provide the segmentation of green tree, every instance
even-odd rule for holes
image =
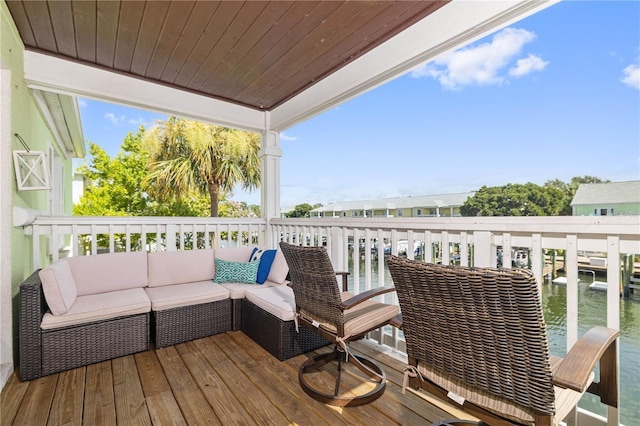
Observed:
[[[219,203],[226,193],[230,193],[236,185],[241,185],[243,189],[256,189],[260,182],[260,163],[258,155],[260,140],[259,134],[172,117],[147,133],[153,152],[151,162],[151,172],[146,181],[150,191],[159,200],[169,199],[180,200],[189,195],[202,194],[208,195],[210,202],[210,216],[215,217],[219,216]]]
[[[230,200],[225,200],[220,202],[219,212],[221,217],[236,217],[257,218],[261,216],[260,206],[256,205],[249,205],[245,202],[238,202]]]
[[[95,144],[89,142],[89,151],[91,155],[90,163],[79,166],[78,171],[83,173],[91,183],[85,191],[83,196],[73,208],[74,215],[89,216],[129,216],[144,215],[149,213],[148,198],[141,183],[149,173],[147,167],[149,152],[143,148],[142,139],[145,130],[141,126],[135,136],[131,132],[127,135],[121,145],[120,151],[114,158],[110,158],[104,149]]]
[[[322,204],[314,204],[313,206],[307,203],[303,203],[295,206],[293,210],[287,213],[285,213],[285,217],[290,218],[310,218],[310,211],[317,208],[322,206]]]
[[[571,203],[576,192],[580,184],[601,183],[611,182],[597,177],[585,175],[581,177],[573,177],[569,183],[566,183],[558,179],[550,180],[543,185],[546,187],[556,188],[560,190],[564,193],[564,205],[560,214],[563,215],[572,215],[572,210]]]
[[[467,199],[460,209],[463,216],[556,216],[562,211],[564,196],[561,190],[553,187],[544,187],[531,183],[524,184],[509,184],[502,186],[490,187],[484,186],[478,190],[474,196]]]

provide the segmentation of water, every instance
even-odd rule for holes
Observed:
[[[620,320],[621,336],[619,340],[620,374],[620,411],[621,423],[628,426],[640,426],[640,295],[638,292],[629,299],[620,298],[621,315]],[[557,356],[566,356],[566,287],[547,282],[543,284],[542,300],[543,310],[547,327],[551,354]],[[593,278],[591,274],[579,273],[579,304],[578,311],[580,328],[579,332],[580,336],[590,328],[597,325],[606,326],[606,292],[588,289]],[[579,407],[606,417],[606,406],[600,403],[597,397],[587,393],[579,403]],[[371,273],[372,286],[378,286],[378,262],[372,258]],[[359,285],[361,292],[365,287],[365,268],[364,259],[360,259],[360,276]],[[385,264],[384,273],[384,283],[393,282]],[[349,258],[349,271],[353,272],[353,260]],[[349,275],[349,285],[352,290],[354,277]],[[604,277],[595,277],[600,281],[604,281]]]

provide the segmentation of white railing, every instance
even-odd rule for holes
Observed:
[[[606,325],[620,330],[621,255],[640,255],[640,216],[599,217],[419,218],[340,218],[272,219],[268,226],[264,219],[139,217],[39,217],[24,230],[32,238],[34,268],[42,266],[42,256],[49,256],[51,261],[58,260],[60,247],[69,250],[73,255],[96,254],[101,249],[108,252],[141,250],[154,251],[258,244],[276,247],[280,240],[303,245],[326,246],[336,270],[349,271],[353,289],[357,293],[389,283],[385,271],[384,256],[404,251],[407,257],[462,265],[495,266],[500,262],[507,268],[512,265],[512,252],[526,250],[528,264],[542,286],[544,275],[549,268],[547,252],[562,249],[567,280],[566,301],[566,347],[571,347],[579,337],[578,296],[578,264],[585,254],[594,253],[606,260]],[[405,352],[403,334],[393,327],[388,327],[370,336],[390,351]],[[618,419],[617,410],[609,413],[609,418]],[[397,303],[397,297],[392,293],[387,300]],[[363,257],[364,267],[359,266]]]
[[[502,265],[511,267],[513,249],[527,249],[531,269],[542,286],[545,267],[545,250],[563,250],[567,275],[567,347],[571,347],[578,337],[577,286],[578,257],[582,252],[598,253],[607,259],[607,326],[619,329],[621,275],[620,270],[620,254],[640,255],[640,216],[615,216],[610,217],[495,217],[350,219],[346,218],[292,219],[275,219],[271,221],[274,238],[303,245],[326,245],[336,269],[347,270],[349,251],[355,260],[363,253],[365,261],[364,271],[360,271],[359,262],[354,262],[351,273],[356,284],[364,278],[364,289],[355,288],[356,292],[385,285],[384,262],[378,262],[378,283],[372,283],[372,258],[384,259],[386,244],[388,253],[397,254],[399,245],[407,247],[406,256],[413,259],[417,253],[426,261],[437,261],[450,265],[454,252],[461,265],[496,266],[502,253]],[[399,349],[400,342],[394,338],[391,346]],[[416,250],[419,246],[423,251]]]
[[[130,251],[151,251],[195,249],[244,245],[263,245],[265,241],[266,221],[262,219],[208,218],[182,217],[96,217],[74,216],[41,216],[25,228],[25,234],[32,236],[33,269],[44,267],[43,256],[48,256],[50,261],[57,261],[61,255],[78,256],[103,252]]]

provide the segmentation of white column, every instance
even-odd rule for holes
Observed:
[[[267,223],[265,239],[265,245],[273,246],[277,243],[274,239],[270,220],[274,218],[278,218],[280,214],[280,160],[282,153],[280,146],[280,137],[279,132],[271,131],[269,123],[269,112],[265,112],[265,129],[262,134],[261,139],[261,148],[259,152],[259,156],[261,160],[261,207],[262,217],[266,219]]]
[[[12,236],[11,217],[12,195],[11,185],[12,181],[11,120],[11,72],[0,57],[0,177],[0,302],[0,389],[2,389],[13,371],[13,338],[12,315],[12,253],[11,248]]]

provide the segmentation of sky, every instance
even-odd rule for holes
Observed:
[[[285,209],[303,203],[315,204],[414,195],[430,195],[475,191],[482,187],[531,182],[540,185],[555,178],[567,182],[573,177],[588,175],[615,181],[640,180],[640,1],[563,1],[459,50],[443,56],[371,91],[286,130],[281,135],[281,206]],[[163,115],[87,99],[79,99],[80,111],[85,139],[102,146],[110,156],[116,155],[127,133],[167,118]],[[260,205],[260,190],[249,193],[237,190],[230,199]]]

